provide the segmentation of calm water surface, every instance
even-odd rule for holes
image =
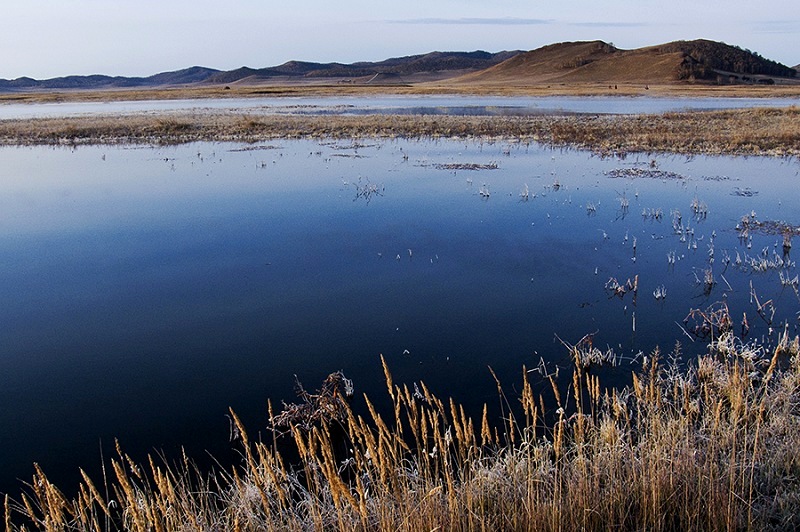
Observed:
[[[734,229],[744,214],[800,225],[797,160],[658,156],[603,160],[587,153],[508,143],[387,141],[340,142],[282,141],[270,145],[202,144],[168,147],[0,148],[0,400],[0,491],[19,492],[19,479],[30,480],[34,460],[68,490],[77,483],[79,465],[96,475],[103,456],[112,456],[114,437],[137,460],[156,449],[175,457],[182,445],[202,461],[206,450],[222,461],[231,459],[226,413],[233,406],[254,435],[266,428],[267,402],[293,401],[294,374],[311,390],[329,373],[341,369],[355,382],[356,391],[384,401],[385,389],[379,357],[383,353],[398,383],[424,382],[441,396],[453,396],[477,414],[483,402],[497,403],[496,388],[487,367],[491,365],[513,396],[523,365],[569,366],[568,354],[555,335],[573,344],[587,333],[596,333],[595,344],[632,360],[660,345],[668,351],[680,339],[686,358],[706,349],[703,341],[690,339],[681,328],[688,311],[726,300],[735,319],[747,313],[753,337],[771,339],[769,325],[758,317],[750,295],[751,281],[761,301],[772,299],[777,310],[771,328],[796,330],[800,298],[779,279],[797,275],[793,250],[785,257],[780,236],[757,234],[744,241]],[[639,275],[638,298],[613,296],[605,286],[612,277],[622,283]],[[764,256],[784,266],[757,272],[746,262]],[[710,266],[717,282],[709,292],[698,280]],[[609,375],[622,383],[632,368],[627,364]],[[674,230],[675,211],[680,211],[682,235]],[[663,285],[667,298],[657,300],[652,293]],[[464,170],[467,162],[485,169]]]
[[[800,105],[800,98],[758,98],[624,97],[571,97],[567,96],[535,97],[459,96],[448,95],[389,96],[319,97],[285,97],[101,102],[78,102],[31,104],[0,104],[0,119],[74,116],[103,114],[169,112],[215,112],[224,113],[325,115],[332,114],[356,115],[365,114],[480,115],[528,115],[561,113],[620,114],[661,113],[669,111],[692,110],[731,109],[758,107],[787,107]]]

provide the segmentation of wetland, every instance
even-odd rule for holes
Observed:
[[[749,338],[774,346],[782,333],[796,334],[800,307],[792,235],[765,227],[797,228],[798,162],[792,158],[634,154],[615,157],[515,140],[364,138],[360,139],[283,139],[262,143],[200,142],[163,146],[112,145],[3,147],[1,228],[4,307],[0,313],[3,417],[1,487],[8,492],[39,463],[55,480],[77,483],[78,466],[91,470],[118,438],[128,453],[140,457],[155,448],[171,455],[186,447],[192,456],[229,456],[226,410],[232,406],[249,426],[263,426],[266,401],[292,401],[294,376],[312,386],[339,369],[355,382],[358,392],[380,397],[384,388],[381,354],[399,382],[420,382],[448,394],[474,412],[497,397],[489,366],[503,382],[515,383],[522,365],[565,369],[570,363],[569,345],[590,334],[596,346],[614,351],[619,366],[606,368],[610,382],[627,383],[632,369],[658,345],[668,350],[679,340],[687,358],[705,352],[707,345],[690,313],[725,303],[739,330],[746,315]]]
[[[234,104],[121,111],[35,112],[0,119],[0,267],[5,305],[0,312],[0,426],[0,492],[14,497],[25,484],[44,510],[62,512],[54,486],[69,494],[89,477],[107,482],[115,458],[129,463],[134,480],[115,468],[116,479],[143,486],[143,493],[116,491],[126,513],[118,518],[98,492],[84,504],[130,526],[143,497],[158,497],[133,465],[155,452],[167,465],[188,456],[172,473],[218,499],[204,511],[225,506],[234,479],[216,476],[217,487],[189,480],[191,471],[228,471],[244,460],[237,442],[272,439],[273,407],[294,401],[301,382],[309,390],[341,371],[355,391],[352,407],[356,415],[391,416],[392,408],[363,402],[389,394],[408,411],[437,403],[442,422],[429,427],[438,442],[414,460],[434,484],[452,465],[462,475],[473,452],[514,458],[513,412],[528,419],[521,437],[557,472],[581,462],[558,458],[564,426],[580,450],[582,388],[598,425],[591,448],[601,454],[608,435],[599,429],[611,417],[632,443],[649,429],[619,414],[619,408],[661,408],[664,402],[636,387],[643,372],[671,406],[691,433],[696,405],[724,394],[744,370],[754,384],[735,389],[764,412],[776,360],[788,376],[775,385],[774,413],[763,437],[774,448],[797,417],[780,409],[798,389],[794,385],[800,300],[797,266],[800,129],[797,107],[715,103],[690,110],[668,106],[654,114],[537,107],[520,100],[450,100],[400,113],[392,98],[377,107],[306,104],[255,110]],[[761,416],[756,429],[721,423],[712,422],[724,463],[744,452],[762,477],[735,485],[738,495],[753,497],[752,482],[779,482],[787,473],[759,461]],[[464,456],[438,450],[453,443],[448,423],[460,423],[427,390],[452,398],[469,416],[482,417],[481,445],[460,433]],[[244,490],[268,469],[299,479],[264,455],[246,457]],[[279,505],[290,516],[280,527],[329,526],[332,520]],[[755,499],[764,515],[786,516],[767,487]],[[728,497],[712,476],[701,494],[712,508]],[[669,352],[670,367],[656,380],[658,349]],[[496,466],[492,461],[476,476],[482,494]],[[6,515],[37,514],[6,499]],[[632,480],[653,487],[659,480],[634,472]],[[293,496],[306,497],[311,485],[304,479]],[[339,419],[357,440],[367,433]],[[496,421],[505,433],[486,436]],[[751,437],[738,449],[739,429]],[[404,496],[420,492],[411,479]],[[250,507],[233,501],[234,515]],[[333,469],[360,459],[356,452]],[[372,469],[374,452],[360,457]],[[711,458],[699,467],[720,467]],[[626,456],[638,450],[614,447]]]

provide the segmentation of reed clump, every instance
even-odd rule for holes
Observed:
[[[741,342],[727,329],[714,338],[708,353],[685,365],[676,364],[680,346],[665,360],[657,350],[646,357],[627,388],[605,388],[593,370],[580,364],[566,381],[542,374],[538,384],[523,367],[520,391],[513,399],[500,390],[503,410],[499,423],[491,423],[487,408],[475,419],[453,401],[440,400],[425,385],[396,385],[384,361],[388,407],[379,409],[369,398],[362,397],[365,415],[357,415],[340,393],[351,389],[341,374],[315,394],[301,395],[304,405],[318,405],[317,414],[302,405],[269,415],[284,431],[274,436],[291,442],[297,455],[291,460],[278,451],[275,442],[253,441],[234,411],[230,414],[241,448],[241,463],[229,469],[201,473],[185,455],[176,465],[153,459],[144,464],[136,464],[119,448],[106,477],[98,484],[85,475],[76,497],[67,498],[38,467],[29,486],[18,499],[5,499],[6,530],[426,530],[785,530],[800,527],[800,358],[797,339],[784,338],[775,350]]]
[[[0,145],[97,144],[133,143],[162,144],[210,141],[258,142],[279,138],[493,138],[589,149],[604,155],[623,155],[629,152],[661,152],[697,154],[800,156],[800,109],[791,107],[782,109],[746,109],[727,111],[694,111],[660,114],[632,115],[536,115],[532,116],[326,115],[321,116],[245,114],[216,112],[212,110],[140,115],[78,116],[73,117],[0,120]],[[651,168],[639,176],[681,178]]]

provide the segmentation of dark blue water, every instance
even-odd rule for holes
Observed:
[[[703,341],[689,339],[680,327],[690,310],[726,300],[735,319],[747,312],[753,338],[772,340],[785,325],[795,334],[800,300],[792,287],[781,286],[780,275],[795,277],[794,250],[784,257],[781,236],[758,234],[743,242],[734,228],[744,214],[800,225],[799,163],[795,160],[656,156],[601,159],[587,153],[505,143],[370,141],[361,144],[282,141],[264,147],[204,143],[166,148],[87,147],[78,149],[4,148],[0,149],[0,374],[0,491],[18,492],[21,480],[30,480],[35,460],[68,492],[78,481],[78,466],[96,475],[117,437],[125,450],[139,460],[155,449],[176,457],[181,447],[202,461],[208,452],[223,461],[232,459],[228,437],[228,406],[239,413],[254,436],[266,427],[267,402],[293,401],[294,374],[311,390],[328,374],[340,369],[355,382],[356,390],[382,402],[386,393],[379,356],[383,353],[398,383],[424,382],[440,396],[453,396],[477,414],[483,402],[498,403],[490,365],[513,394],[524,364],[569,367],[568,353],[555,336],[574,344],[586,333],[596,333],[595,344],[631,359],[660,345],[668,352],[679,339],[687,357],[706,349]],[[611,277],[622,283],[639,275],[638,299],[613,297],[605,287]],[[739,258],[781,255],[785,266],[760,272],[734,262]],[[777,310],[771,327],[757,316],[750,294],[751,281],[761,301],[772,299]],[[682,241],[671,223],[674,209],[694,235]],[[696,281],[710,266],[717,282],[710,291]],[[690,207],[695,199],[708,213],[697,218]],[[667,298],[657,301],[652,292],[663,285]],[[466,170],[466,163],[497,169]],[[622,383],[632,367],[617,370]]]

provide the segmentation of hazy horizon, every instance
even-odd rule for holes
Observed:
[[[0,43],[7,52],[0,66],[0,78],[15,79],[23,76],[42,79],[73,75],[145,76],[197,66],[227,71],[244,66],[259,68],[278,65],[290,60],[349,63],[444,51],[474,51],[531,50],[554,42],[603,40],[625,50],[673,41],[703,38],[740,46],[792,67],[800,62],[800,6],[793,0],[769,0],[756,4],[741,1],[696,3],[680,0],[668,3],[650,1],[612,0],[602,4],[586,0],[535,7],[519,0],[501,0],[490,5],[474,0],[444,0],[435,3],[410,0],[402,8],[383,2],[348,0],[333,4],[316,0],[288,4],[250,0],[234,0],[223,5],[209,0],[115,0],[113,8],[100,0],[77,0],[68,3],[56,0],[8,0],[0,26]]]

